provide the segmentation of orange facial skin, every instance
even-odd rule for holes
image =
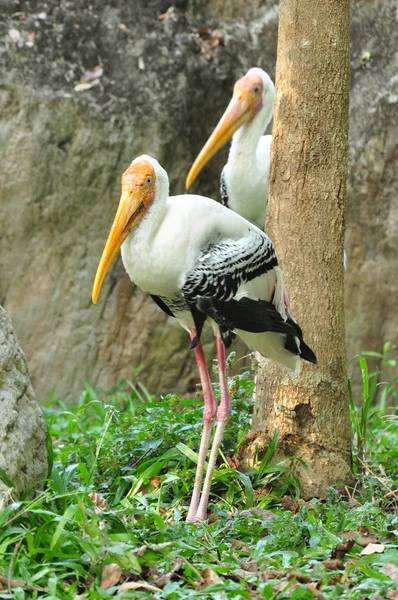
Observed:
[[[97,302],[99,295],[105,276],[118,252],[121,246],[131,232],[138,224],[154,200],[155,194],[155,173],[151,164],[143,159],[130,165],[123,174],[121,180],[122,191],[116,215],[99,263],[96,274],[92,292],[92,300],[94,304]]]
[[[189,189],[203,168],[211,158],[215,155],[218,150],[228,142],[236,131],[245,123],[250,122],[262,107],[262,101],[263,83],[261,77],[256,74],[251,74],[243,77],[237,81],[234,87],[233,96],[227,108],[215,129],[196,159],[190,170],[186,180],[186,189]]]

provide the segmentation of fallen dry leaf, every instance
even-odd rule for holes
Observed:
[[[48,588],[43,588],[39,586],[34,586],[28,585],[25,580],[17,579],[10,579],[7,577],[0,575],[0,585],[4,586],[4,589],[11,588],[22,588],[28,591],[44,591]]]
[[[221,578],[211,569],[207,568],[202,571],[201,575],[202,581],[200,586],[202,590],[203,589],[211,585],[218,584],[222,584],[223,582]]]
[[[218,29],[213,30],[206,26],[202,26],[197,29],[196,32],[203,40],[207,41],[214,47],[217,45],[224,45],[225,43],[224,35],[222,31]],[[215,40],[218,43],[214,44]]]
[[[322,561],[322,565],[327,569],[332,570],[343,570],[343,564],[341,560],[339,559],[330,559],[332,560],[328,560]]]
[[[80,83],[76,85],[75,84],[74,90],[78,92],[81,92],[86,91],[90,89],[99,83],[99,80],[95,80],[89,83],[88,82],[84,83]]]
[[[384,544],[369,543],[361,552],[360,555],[370,555],[376,553],[380,553],[384,552],[385,547]]]
[[[236,569],[232,571],[229,573],[239,580],[242,580],[247,579],[252,577],[252,573],[243,569]]]
[[[274,512],[264,509],[256,507],[246,510],[240,510],[236,511],[233,515],[234,517],[241,516],[252,517],[254,516],[261,517],[262,520],[266,520],[268,521],[273,520],[278,517]]]
[[[344,557],[348,552],[350,552],[354,544],[354,540],[348,540],[347,542],[339,544],[334,548],[333,549],[331,553],[331,558],[334,559],[340,559]]]
[[[12,588],[20,587],[22,588],[26,585],[26,581],[25,580],[15,579],[8,579],[8,577],[2,576],[0,574],[0,583],[3,584],[8,585]]]
[[[209,524],[213,523],[219,520],[220,520],[221,517],[220,516],[213,513],[209,513],[207,516],[207,520]]]
[[[118,564],[114,563],[109,563],[111,564],[104,565],[102,569],[101,576],[101,582],[100,587],[103,589],[107,589],[115,585],[120,581],[122,574],[122,570]]]
[[[276,584],[272,585],[272,589],[275,594],[278,594],[285,591],[287,583],[286,584],[286,579],[282,579],[281,581]],[[289,586],[289,595],[296,590],[296,589],[301,587],[300,583],[297,582],[290,585]],[[284,596],[285,598],[288,596]]]
[[[103,67],[99,65],[97,65],[92,68],[85,71],[84,76],[83,76],[81,81],[84,82],[89,82],[95,80],[99,78],[103,75]]]
[[[8,35],[13,42],[16,43],[20,42],[22,39],[22,35],[20,31],[14,28],[13,28],[8,31]]]
[[[198,46],[200,48],[200,52],[210,60],[215,56],[212,50],[218,46],[225,46],[225,42],[224,35],[221,30],[217,29],[213,30],[205,26],[199,28],[192,34],[195,42]]]
[[[245,571],[252,572],[256,572],[259,570],[259,566],[256,560],[250,560],[241,563],[241,568]]]
[[[280,579],[284,576],[284,572],[282,570],[268,569],[260,573],[260,579],[262,582],[266,582],[270,579]]]
[[[238,469],[240,462],[238,458],[234,455],[228,455],[227,457],[226,455],[226,460],[229,466],[234,469]]]
[[[370,543],[378,543],[378,540],[371,535],[369,531],[366,531],[363,535],[359,532],[351,530],[346,531],[341,534],[347,540],[354,540],[356,544],[362,547],[366,547]]]
[[[398,582],[398,566],[391,563],[387,563],[380,569],[393,580]]]
[[[221,46],[225,46],[225,40],[224,35],[222,31],[218,29],[213,29],[211,37],[210,35],[210,40],[209,40],[212,47],[215,47],[219,45]]]
[[[151,478],[150,477],[150,481],[153,486],[155,489],[159,488],[159,487],[161,483],[161,478],[159,476],[155,476]]]
[[[284,495],[281,502],[283,510],[288,510],[294,513],[295,513],[297,509],[297,506],[289,495]]]
[[[349,540],[354,540],[355,536],[359,535],[358,532],[357,532],[353,530],[348,530],[346,531],[345,531],[341,534],[344,539]]]
[[[177,22],[178,20],[178,15],[174,6],[170,6],[166,12],[159,15],[157,16],[158,20],[163,21],[168,21]]]
[[[389,600],[398,600],[398,590],[392,590],[388,592],[386,598]]]
[[[326,600],[326,598],[317,588],[317,587],[312,584],[307,584],[307,589],[312,593],[314,597],[319,599],[320,600]]]
[[[170,546],[174,544],[174,542],[165,542],[157,544],[152,544],[147,542],[144,544],[134,549],[134,553],[138,556],[143,556],[148,549],[152,550],[156,552]]]
[[[240,540],[233,538],[231,538],[230,542],[233,548],[238,549],[247,554],[249,554],[249,550],[245,543]]]
[[[175,563],[170,571],[160,576],[156,579],[154,580],[154,584],[159,587],[163,588],[170,580],[174,573],[179,572],[182,568],[182,563],[176,562],[178,563]]]
[[[295,579],[297,581],[301,583],[310,583],[316,581],[311,576],[307,574],[301,573],[295,570],[294,570],[287,574],[287,576],[288,580]]]
[[[26,39],[25,46],[29,47],[33,47],[36,35],[35,32],[26,32],[25,35]]]
[[[90,492],[89,495],[89,499],[101,510],[105,510],[107,507],[107,502],[105,498],[100,494],[96,492]]]
[[[254,495],[257,497],[263,497],[269,494],[269,489],[268,487],[264,487],[264,488],[258,490],[254,490]]]
[[[161,589],[155,586],[142,581],[134,582],[130,581],[130,582],[123,583],[118,589],[118,593],[120,593],[133,589],[144,589],[150,591],[157,592],[161,591]]]

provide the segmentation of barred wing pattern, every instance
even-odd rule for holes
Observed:
[[[187,275],[182,291],[183,296],[191,303],[195,302],[197,297],[213,297],[224,301],[231,300],[236,294],[241,284],[252,280],[268,272],[278,265],[277,259],[272,242],[265,234],[259,231],[249,230],[248,235],[237,240],[229,240],[209,245],[203,249],[195,267]]]

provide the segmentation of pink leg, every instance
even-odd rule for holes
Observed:
[[[221,339],[217,335],[216,341],[220,387],[220,403],[217,412],[217,425],[212,447],[207,471],[204,486],[196,516],[196,521],[206,520],[207,516],[207,508],[211,485],[212,478],[217,458],[224,432],[225,426],[231,411],[231,403],[228,388],[226,368],[226,354],[224,345]]]
[[[204,355],[200,341],[194,350],[202,385],[204,400],[203,429],[199,452],[198,461],[193,492],[186,522],[194,522],[199,502],[202,482],[207,451],[211,435],[212,427],[214,423],[217,412],[217,406],[211,384],[211,382]],[[196,332],[191,330],[191,339],[195,338]]]

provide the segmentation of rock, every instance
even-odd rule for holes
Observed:
[[[395,306],[398,292],[398,272],[396,268],[398,240],[398,171],[396,167],[398,159],[398,54],[396,50],[398,42],[398,30],[393,24],[396,19],[396,4],[391,0],[379,4],[362,0],[352,4],[351,25],[352,38],[348,202],[346,244],[348,263],[346,282],[347,342],[348,358],[364,350],[375,350],[381,352],[384,342],[391,341],[393,350],[388,357],[398,359],[398,319]],[[384,372],[383,381],[389,380],[395,374],[392,367],[390,374]]]
[[[25,356],[19,345],[11,323],[4,309],[0,305],[0,467],[16,485],[17,492],[21,493],[46,478],[48,473],[48,465],[46,443],[46,428],[40,408],[37,403],[29,377],[28,368]],[[12,497],[10,488],[0,480],[0,511],[9,502]]]
[[[0,159],[3,174],[0,183],[0,299],[8,310],[28,358],[35,390],[44,399],[55,384],[58,397],[72,396],[80,391],[85,379],[105,388],[132,376],[141,365],[140,379],[151,392],[185,392],[196,369],[186,333],[171,318],[165,317],[146,295],[131,284],[119,259],[108,274],[97,307],[91,304],[91,288],[98,261],[117,206],[121,174],[135,156],[144,152],[153,154],[169,172],[172,193],[183,193],[186,172],[230,99],[233,82],[254,64],[263,67],[274,77],[278,20],[278,0],[230,0],[201,0],[197,2],[152,0],[134,10],[134,4],[116,0],[110,5],[99,0],[71,0],[51,6],[43,0],[24,4],[24,18],[5,12],[0,19],[0,70],[5,74],[0,93]],[[398,238],[397,171],[392,167],[396,154],[396,79],[396,55],[395,2],[387,0],[381,6],[361,0],[352,3],[352,94],[347,237],[348,270],[346,278],[348,357],[365,349],[380,350],[386,340],[397,341],[397,320],[395,306],[398,278],[394,263]],[[218,198],[218,178],[227,154],[227,148],[210,162],[193,191]],[[202,54],[194,36],[198,28],[204,26],[221,30],[226,44],[212,49],[212,57]],[[86,91],[75,91],[87,72],[103,72]],[[17,46],[6,33],[12,28],[21,32],[22,40],[34,38],[33,46]],[[214,356],[211,336],[208,331],[205,350],[210,359]],[[173,4],[172,18],[158,20]]]

